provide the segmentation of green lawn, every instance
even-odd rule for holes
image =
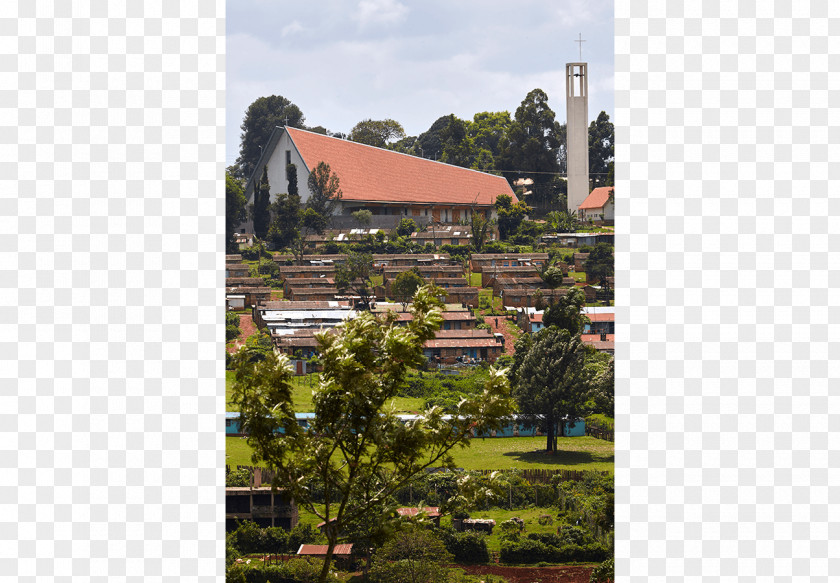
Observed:
[[[469,448],[455,450],[454,457],[456,466],[466,469],[483,469],[496,470],[516,468],[523,469],[564,469],[606,471],[614,472],[614,448],[613,443],[586,436],[558,439],[559,451],[554,455],[543,453],[545,437],[525,437],[472,439]],[[230,465],[250,465],[250,449],[243,438],[227,437],[226,442],[227,454],[226,463]]]
[[[469,286],[481,288],[482,274],[479,272],[470,274],[469,282]]]
[[[543,508],[533,508],[509,510],[497,508],[470,512],[470,518],[491,519],[496,521],[496,526],[486,540],[489,551],[500,552],[501,548],[501,523],[514,517],[522,518],[525,522],[524,536],[530,533],[547,533],[556,532],[557,526],[556,522],[550,525],[540,525],[538,521],[540,515],[548,514],[556,521],[557,509],[549,507]],[[451,526],[451,516],[443,516],[441,520],[441,526]]]
[[[310,412],[314,411],[312,403],[312,391],[317,380],[317,375],[312,374],[304,376],[295,376],[292,381],[294,386],[293,396],[293,405],[296,411],[301,412]],[[424,398],[400,397],[395,397],[393,402],[399,412],[406,413],[415,413],[422,410],[424,403]],[[226,411],[239,411],[238,407],[230,402],[235,371],[226,371]]]

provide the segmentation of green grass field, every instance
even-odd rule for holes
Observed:
[[[499,470],[516,468],[521,469],[570,469],[577,470],[614,471],[614,448],[613,443],[587,436],[583,437],[562,438],[558,440],[558,452],[554,455],[544,453],[545,437],[488,438],[471,440],[469,447],[454,451],[455,466],[470,470],[480,469]],[[238,465],[250,465],[251,450],[243,438],[229,437],[226,440],[226,464],[233,466]]]
[[[293,399],[293,405],[296,411],[301,412],[313,412],[314,410],[312,403],[312,391],[316,380],[316,375],[306,375],[293,377],[294,390],[292,395]],[[422,410],[424,403],[424,399],[420,398],[406,397],[396,397],[392,400],[398,412],[405,413],[415,413]],[[226,411],[239,411],[238,407],[230,402],[232,393],[232,388],[235,372],[233,371],[226,371]]]

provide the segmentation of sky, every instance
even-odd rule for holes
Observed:
[[[333,132],[349,133],[353,126],[365,119],[395,119],[410,137],[426,131],[438,117],[452,113],[465,120],[482,111],[509,111],[512,115],[530,90],[540,88],[546,92],[558,122],[566,122],[565,63],[583,61],[589,64],[589,112],[590,122],[603,110],[613,119],[614,55],[613,0],[520,0],[516,2],[492,0],[311,0],[307,2],[274,0],[232,0],[227,3],[226,165],[232,164],[238,155],[242,120],[248,106],[260,96],[281,95],[302,109],[307,126],[322,126]]]

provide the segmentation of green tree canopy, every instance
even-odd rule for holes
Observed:
[[[451,579],[445,564],[453,561],[453,557],[447,550],[443,542],[428,529],[418,525],[409,525],[396,532],[391,539],[376,552],[374,564],[370,572],[370,582],[376,583],[445,583]]]
[[[528,205],[521,201],[514,204],[511,196],[504,194],[500,194],[497,198],[494,204],[498,217],[499,235],[502,241],[508,240],[518,228],[531,209]]]
[[[579,334],[573,335],[567,330],[550,327],[537,333],[529,350],[524,356],[517,372],[518,382],[513,392],[521,413],[534,416],[545,430],[547,436],[546,451],[557,451],[557,435],[562,436],[567,425],[574,423],[581,412],[591,388],[591,375],[585,364],[586,351]]]
[[[391,286],[391,294],[394,299],[403,305],[403,309],[406,309],[408,304],[411,302],[415,293],[425,282],[416,267],[397,274]]]
[[[335,280],[336,288],[341,292],[353,291],[358,296],[365,309],[369,310],[372,293],[372,286],[370,278],[373,272],[373,257],[371,253],[360,253],[351,251],[343,265],[336,265]]]
[[[236,163],[239,168],[240,174],[239,178],[247,181],[255,169],[262,152],[275,128],[285,126],[303,128],[304,116],[300,109],[289,100],[278,95],[257,98],[248,108],[241,125],[240,150]]]
[[[607,243],[597,243],[592,249],[584,265],[584,270],[589,280],[597,280],[603,287],[608,287],[607,278],[613,276],[614,272],[614,257],[613,248]]]
[[[585,295],[580,288],[575,287],[570,289],[568,293],[546,309],[543,319],[543,323],[546,327],[553,326],[566,330],[572,334],[579,334],[583,331],[585,324],[589,323],[588,317],[582,313],[582,309],[586,301]]]
[[[349,135],[349,140],[377,147],[383,148],[387,147],[389,143],[401,140],[405,138],[405,131],[400,123],[392,119],[378,120],[366,119],[356,124],[351,131]]]
[[[472,138],[467,134],[468,123],[452,114],[448,118],[447,124],[440,133],[440,137],[442,145],[442,154],[440,160],[446,163],[467,168],[472,166],[476,158],[477,152],[475,149]]]
[[[612,179],[612,166],[614,159],[614,125],[609,121],[609,117],[603,110],[594,121],[590,124],[588,132],[589,148],[589,168],[590,176],[595,187],[608,185],[608,179]]]
[[[399,222],[396,229],[397,235],[401,237],[408,237],[417,230],[417,224],[413,219],[409,218],[402,218]]]
[[[512,185],[517,178],[531,178],[534,183],[532,187],[529,202],[532,206],[545,207],[556,198],[556,193],[551,187],[555,175],[560,172],[558,159],[560,144],[560,126],[555,120],[555,114],[548,105],[548,96],[542,89],[533,89],[525,98],[515,112],[515,119],[511,124],[505,137],[501,153],[496,165]]]
[[[241,182],[236,177],[232,175],[230,171],[226,171],[225,179],[226,191],[226,248],[228,252],[237,252],[238,248],[233,241],[233,236],[238,225],[247,219],[246,206],[247,202]]]
[[[285,356],[270,354],[262,363],[238,357],[232,400],[239,407],[243,430],[253,451],[253,463],[263,465],[274,473],[273,487],[285,489],[299,506],[332,526],[326,529],[328,547],[320,581],[326,580],[333,551],[342,533],[364,517],[381,516],[383,521],[394,514],[389,498],[431,466],[453,467],[452,449],[467,445],[473,430],[481,433],[502,427],[503,419],[511,414],[514,405],[504,373],[491,368],[484,391],[461,400],[454,416],[445,419],[441,409],[430,408],[415,421],[403,423],[387,405],[400,390],[410,369],[424,365],[423,344],[434,337],[442,322],[441,302],[435,298],[437,291],[426,286],[417,292],[412,308],[413,318],[404,326],[396,326],[394,313],[375,315],[366,311],[333,332],[317,334],[323,370],[313,396],[314,418],[306,430],[297,423],[293,403],[293,372]],[[313,477],[320,481],[322,489],[317,498],[308,486]]]
[[[339,177],[331,171],[330,166],[323,161],[318,163],[309,176],[308,185],[311,195],[306,204],[307,209],[318,215],[318,220],[312,215],[306,226],[320,234],[326,229],[329,219],[334,213],[342,196]]]

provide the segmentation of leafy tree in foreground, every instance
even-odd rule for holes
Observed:
[[[453,467],[452,448],[467,446],[472,431],[482,432],[500,428],[503,419],[514,410],[504,372],[491,368],[483,393],[462,399],[454,416],[445,420],[441,410],[433,408],[408,423],[401,422],[387,404],[399,391],[409,370],[424,365],[423,344],[434,337],[442,322],[441,304],[434,289],[425,286],[418,291],[412,307],[413,319],[405,326],[396,326],[393,312],[377,316],[367,311],[342,326],[337,334],[318,334],[317,339],[324,369],[313,395],[315,417],[307,431],[296,422],[293,404],[292,370],[284,356],[269,355],[264,362],[256,363],[239,354],[232,400],[239,408],[255,464],[263,464],[276,474],[271,486],[286,489],[299,506],[333,526],[325,531],[329,543],[319,581],[325,582],[339,534],[365,516],[390,516],[394,510],[388,507],[387,499],[431,466]],[[314,477],[323,484],[323,504],[317,504],[307,484]]]
[[[391,296],[397,301],[402,304],[404,311],[411,301],[415,293],[425,282],[421,275],[420,276],[419,271],[416,267],[398,274],[391,285]]]
[[[580,413],[590,391],[590,373],[585,364],[586,350],[579,335],[572,335],[566,330],[551,327],[540,331],[534,339],[517,372],[518,383],[514,391],[521,413],[534,416],[545,429],[547,438],[546,451],[557,451],[557,435],[563,436],[566,424],[574,421]]]

